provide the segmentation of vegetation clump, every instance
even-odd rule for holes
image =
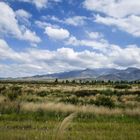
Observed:
[[[49,94],[45,91],[39,91],[35,94],[37,94],[37,96],[44,97],[48,95]]]
[[[115,106],[115,105],[112,99],[109,97],[102,95],[100,96],[98,96],[95,102],[95,105],[99,106],[103,106],[111,108],[114,108]]]
[[[22,94],[22,92],[21,87],[17,86],[12,86],[7,92],[6,94],[8,98],[12,101],[16,99],[16,98]]]
[[[95,95],[99,92],[96,90],[78,90],[80,91],[76,91],[74,94],[78,97],[83,97],[88,96]]]
[[[132,88],[131,85],[125,84],[118,84],[114,86],[114,88],[119,89],[131,89]]]

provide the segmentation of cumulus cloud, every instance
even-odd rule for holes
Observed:
[[[105,24],[105,25],[118,27],[119,29],[128,33],[131,34],[136,37],[140,37],[140,16],[138,16],[132,15],[125,18],[116,18],[108,17],[104,17],[97,15],[95,21],[98,23]]]
[[[41,8],[45,8],[47,6],[48,2],[48,0],[15,0],[18,1],[25,2],[33,4],[39,9]]]
[[[5,58],[10,58],[10,54],[14,53],[13,52],[12,49],[10,49],[8,45],[4,40],[0,39],[0,60],[4,59]]]
[[[15,18],[15,14],[11,7],[10,6],[3,2],[0,2],[0,14],[1,12],[0,21],[0,32],[3,33],[9,33],[14,35],[15,36],[21,36],[21,31],[20,31],[17,19]]]
[[[40,37],[37,36],[35,32],[33,32],[29,29],[23,25],[21,26],[18,21],[16,17],[16,12],[14,12],[12,8],[7,4],[3,2],[0,2],[0,14],[1,12],[0,21],[0,34],[3,35],[11,35],[18,39],[22,40],[26,40],[31,42],[32,43],[39,43],[41,41]],[[27,20],[27,16],[29,19],[29,14],[24,11],[25,12],[18,11],[18,17],[19,15],[21,16],[22,14],[23,18],[26,18]]]
[[[86,17],[82,16],[73,16],[75,17],[70,17],[64,20],[66,21],[63,21],[67,24],[75,26],[80,26],[85,24],[85,21]]]
[[[0,60],[10,60],[18,62],[27,62],[28,59],[29,62],[28,57],[25,56],[27,55],[23,53],[22,54],[22,55],[17,52],[16,52],[11,48],[9,46],[5,40],[1,39],[0,40]],[[27,58],[26,59],[22,59],[24,58],[26,57]]]
[[[31,30],[26,29],[22,37],[26,40],[31,42],[34,43],[39,43],[41,41],[40,37],[37,36],[35,32],[29,31]]]
[[[62,19],[57,18],[59,17],[53,16],[43,16],[43,19],[47,20],[51,20],[56,22],[68,25],[77,26],[84,26],[82,25],[86,24],[86,20],[90,19],[84,16],[74,16]]]
[[[138,46],[134,45],[129,45],[125,48],[124,49],[119,47],[120,46],[112,45],[111,46],[111,47],[109,51],[108,50],[108,54],[110,51],[110,56],[109,54],[111,61],[112,59],[113,63],[121,67],[128,67],[132,66],[132,67],[134,66],[139,67],[140,61],[138,58],[139,58],[140,54],[140,48]]]
[[[134,1],[130,0],[85,0],[83,4],[85,8],[92,11],[96,11],[104,13],[107,15],[114,17],[119,18],[125,17],[131,15],[140,15],[140,1],[138,0],[132,0]]]
[[[17,18],[21,23],[25,24],[30,25],[29,19],[33,16],[28,12],[22,9],[18,9],[15,13]]]
[[[96,32],[87,32],[88,36],[92,39],[100,39],[104,37],[102,33]]]
[[[55,28],[50,26],[45,28],[45,32],[50,38],[58,40],[63,40],[69,37],[70,35],[69,31],[65,29],[61,28]]]
[[[65,42],[66,45],[80,46],[84,46],[89,47],[95,50],[101,50],[102,51],[108,47],[109,45],[108,41],[105,40],[101,38],[97,40],[97,37],[96,40],[94,36],[94,38],[85,40],[86,39],[80,40],[73,36],[72,36],[66,41]],[[93,38],[93,35],[92,36]]]
[[[22,9],[18,9],[16,12],[16,15],[21,18],[29,19],[32,15],[26,11]]]
[[[59,27],[61,26],[51,24],[43,21],[37,21],[35,22],[37,26],[45,30],[44,31],[44,32],[49,38],[60,41],[60,40],[64,40],[69,38],[70,36],[70,32],[66,29]]]
[[[110,26],[114,26],[120,29],[121,30],[126,32],[136,37],[140,37],[140,1],[138,0],[132,0],[134,1],[128,0],[85,0],[83,4],[86,9],[88,10],[100,12],[106,15],[104,16],[98,16],[100,15],[95,16],[95,22],[101,23]]]
[[[4,40],[0,39],[0,60],[8,60],[12,61],[12,63],[7,65],[6,63],[4,64],[0,64],[1,71],[0,72],[0,77],[3,77],[5,74],[2,72],[7,72],[7,76],[24,76],[38,74],[43,74],[56,72],[67,71],[71,70],[87,68],[112,67],[118,67],[123,68],[132,66],[135,67],[139,67],[140,69],[140,60],[138,59],[140,55],[140,49],[138,46],[134,45],[130,45],[125,47],[126,48],[120,48],[122,47],[113,44],[109,44],[103,50],[97,51],[91,50],[93,51],[85,50],[78,52],[80,51],[75,51],[74,49],[70,48],[65,48],[63,47],[58,49],[54,51],[37,49],[37,48],[28,49],[24,51],[18,52],[12,49]],[[102,42],[99,43],[102,44]]]
[[[53,26],[53,25],[46,22],[37,20],[36,22],[35,20],[35,24],[40,28],[44,29],[49,26],[57,28],[55,27],[57,26]]]
[[[44,8],[46,8],[49,2],[61,2],[61,0],[15,0],[18,1],[30,3],[34,5],[39,9]]]

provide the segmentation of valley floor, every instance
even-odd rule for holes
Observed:
[[[75,84],[43,84],[39,83],[35,84],[29,83],[1,83],[0,86],[0,140],[67,140],[138,140],[140,137],[140,85],[136,84],[130,85],[124,85],[100,84],[94,85],[89,84],[85,85]]]

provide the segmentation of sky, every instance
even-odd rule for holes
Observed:
[[[135,67],[140,68],[140,0],[0,0],[0,77],[20,77],[45,74],[90,68],[92,69],[97,68],[113,68],[124,69],[130,67]]]

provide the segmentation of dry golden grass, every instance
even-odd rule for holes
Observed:
[[[29,85],[31,86],[27,85],[24,85],[23,89],[28,90],[26,89],[31,89],[35,91],[45,90],[46,91],[50,91],[48,92],[53,91],[59,91],[64,92],[69,91],[67,92],[82,90],[104,90],[108,89],[108,88],[113,90],[113,87],[104,85],[78,85],[78,83],[75,87],[75,85],[63,85],[57,84],[59,85]]]
[[[122,101],[135,101],[138,97],[138,95],[122,95],[121,97]]]
[[[34,112],[40,109],[46,111],[51,111],[62,112],[69,113],[73,112],[84,113],[92,113],[98,115],[109,115],[107,116],[115,115],[123,115],[140,116],[140,108],[130,109],[125,109],[117,108],[111,109],[104,107],[99,107],[92,105],[93,106],[89,105],[85,105],[87,106],[82,105],[78,106],[79,105],[75,105],[60,103],[55,103],[51,102],[47,103],[27,103],[25,102],[21,104],[21,110],[28,111],[32,111]]]
[[[4,102],[6,99],[6,97],[4,96],[0,96],[0,103]]]

